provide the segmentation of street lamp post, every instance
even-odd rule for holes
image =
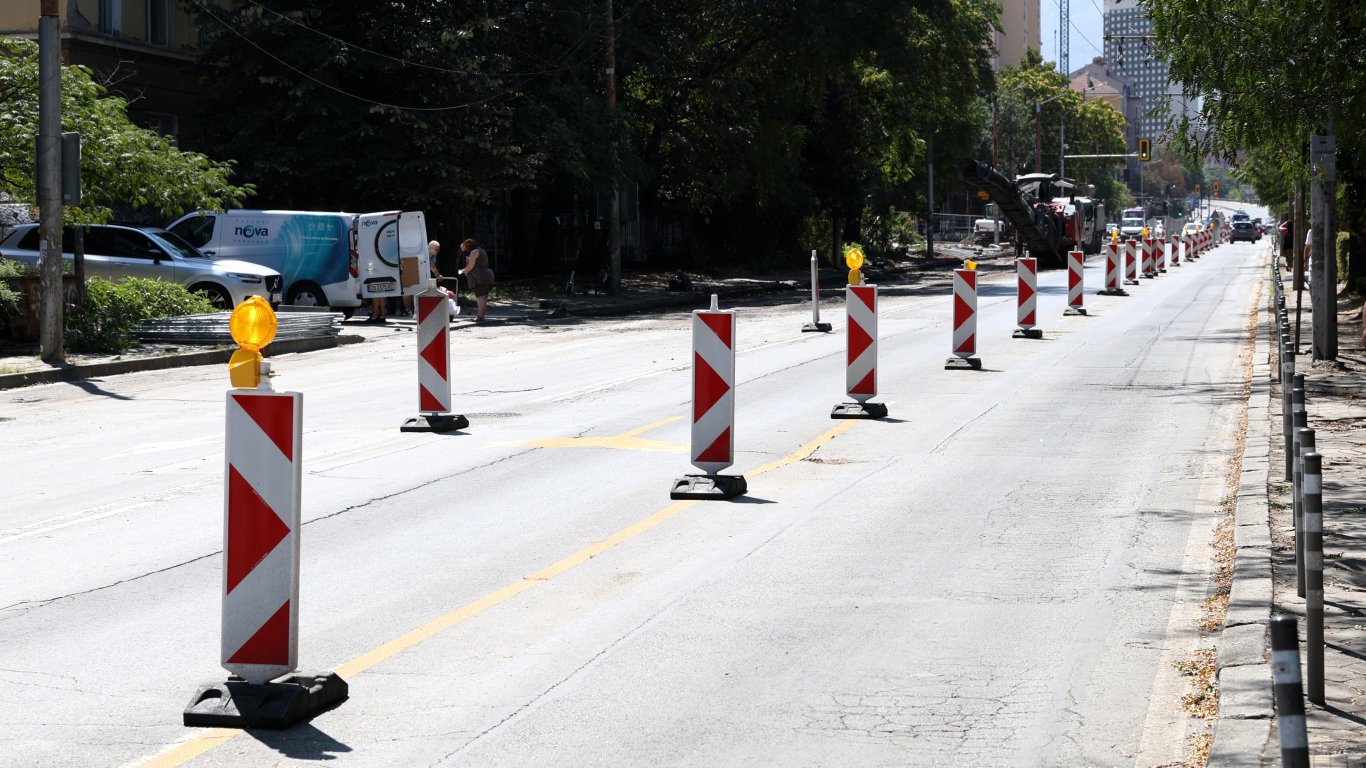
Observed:
[[[1036,130],[1035,153],[1035,172],[1041,172],[1042,168],[1041,149],[1041,108],[1043,105],[1061,98],[1066,95],[1068,91],[1065,91],[1043,101],[1036,102]]]

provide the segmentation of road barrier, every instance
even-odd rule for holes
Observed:
[[[1273,689],[1276,706],[1277,727],[1284,768],[1309,768],[1310,764],[1306,722],[1301,683],[1301,676],[1296,619],[1292,616],[1281,615],[1270,618],[1270,628],[1272,655]]]
[[[836,404],[830,418],[882,418],[887,416],[886,404],[867,402],[877,395],[877,307],[878,291],[875,285],[847,285],[845,299],[847,316],[846,329],[846,393],[857,402]]]
[[[956,369],[963,368],[977,370],[981,369],[981,360],[976,357],[977,301],[977,272],[973,269],[962,268],[954,270],[953,281],[953,316],[952,349],[953,357],[947,358],[945,369]]]
[[[1155,250],[1156,270],[1160,273],[1167,273],[1168,251],[1167,242],[1165,237],[1158,237],[1155,243]]]
[[[1068,305],[1064,313],[1065,316],[1087,315],[1087,311],[1084,307],[1084,253],[1078,249],[1068,252]]]
[[[1115,296],[1128,296],[1127,292],[1123,290],[1121,283],[1121,259],[1118,242],[1110,242],[1105,244],[1106,261],[1105,278],[1105,287],[1097,294]]]
[[[1137,241],[1133,239],[1126,240],[1125,257],[1125,284],[1132,285],[1139,285],[1136,260]]]
[[[1299,458],[1301,430],[1307,428],[1307,414],[1305,410],[1303,382],[1304,374],[1297,372],[1294,376],[1294,387],[1292,391],[1292,456],[1293,460],[1292,493],[1293,516],[1296,546],[1296,573],[1297,593],[1300,597],[1304,597],[1304,578],[1303,564],[1299,545],[1302,540],[1303,530],[1301,499],[1302,478]]]
[[[1037,339],[1042,338],[1042,331],[1036,327],[1037,313],[1037,259],[1033,257],[1018,257],[1016,261],[1017,283],[1017,328],[1013,333],[1013,338],[1022,338]]]
[[[468,419],[463,415],[450,413],[451,399],[449,364],[449,315],[447,294],[432,287],[416,296],[417,328],[418,406],[420,415],[406,420],[400,429],[404,432],[447,432],[469,427]]]
[[[227,392],[225,457],[224,532],[220,664],[238,679],[199,688],[182,714],[186,726],[282,728],[332,706],[347,696],[347,684],[335,675],[290,675],[297,669],[302,458],[302,393],[273,391],[270,381],[270,363],[257,360],[257,371],[234,370],[234,380],[259,379],[257,389],[235,388]],[[247,352],[256,352],[274,337],[274,312],[244,303],[232,314],[233,335]],[[256,338],[251,344],[243,340],[242,325],[244,308],[248,335]]]
[[[828,332],[832,330],[831,323],[820,322],[819,295],[819,276],[818,272],[819,266],[817,252],[814,248],[811,252],[810,263],[811,286],[812,300],[811,298],[812,321],[803,325],[802,332]]]
[[[742,476],[720,475],[720,471],[733,464],[734,389],[736,316],[733,310],[719,310],[717,296],[712,294],[710,309],[693,311],[692,334],[693,348],[691,462],[706,475],[686,475],[675,480],[670,495],[673,499],[726,500],[747,492],[746,482]]]
[[[1145,279],[1154,279],[1157,275],[1153,255],[1153,240],[1150,238],[1144,238],[1141,245],[1142,249],[1142,277]]]
[[[1311,450],[1302,456],[1303,466],[1304,527],[1306,575],[1306,649],[1307,695],[1309,700],[1320,705],[1325,705],[1323,547],[1322,482],[1322,456]]]

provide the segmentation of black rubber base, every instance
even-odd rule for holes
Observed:
[[[1143,279],[1154,279],[1157,277],[1157,273],[1153,272],[1154,273],[1144,273],[1142,276]]]
[[[1018,328],[1012,334],[1013,338],[1038,339],[1043,339],[1043,333],[1041,329],[1036,328],[1026,329]]]
[[[807,323],[803,325],[802,332],[829,332],[833,329],[831,323],[819,322],[814,323]]]
[[[887,417],[888,411],[885,404],[869,402],[861,403],[841,403],[836,405],[831,412],[831,419],[879,419]]]
[[[1064,312],[1064,316],[1075,316],[1080,315],[1084,316],[1088,314],[1087,310],[1084,308],[1080,308],[1068,307]]]
[[[348,684],[334,673],[323,675],[295,674],[270,683],[255,685],[234,677],[223,683],[207,685],[198,689],[183,714],[184,726],[196,727],[283,729],[335,707],[349,697]]]
[[[400,428],[400,432],[430,432],[443,433],[463,429],[469,426],[468,420],[464,415],[454,414],[425,414],[417,417],[407,419]]]
[[[1138,285],[1140,280],[1130,278],[1126,278],[1124,281],[1124,284],[1129,285]]]
[[[1098,291],[1096,295],[1115,296],[1127,296],[1130,294],[1121,288],[1118,288],[1113,290],[1105,289]]]
[[[675,480],[669,498],[676,500],[688,499],[709,500],[728,500],[747,492],[747,484],[743,476],[718,475],[687,475]]]
[[[982,366],[981,359],[974,357],[970,358],[952,357],[947,359],[944,367],[946,370],[963,369],[980,370]]]

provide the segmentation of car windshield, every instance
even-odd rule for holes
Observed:
[[[170,251],[184,258],[199,259],[207,259],[206,256],[177,234],[167,231],[160,231],[156,232],[143,232]]]
[[[1143,219],[1124,219],[1121,226],[1130,227],[1139,227],[1143,226]]]

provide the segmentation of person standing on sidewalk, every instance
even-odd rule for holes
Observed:
[[[466,255],[466,264],[461,271],[466,274],[469,285],[476,298],[477,310],[476,323],[484,323],[487,306],[487,298],[494,282],[495,276],[489,265],[487,253],[472,239],[465,239],[459,247]]]

